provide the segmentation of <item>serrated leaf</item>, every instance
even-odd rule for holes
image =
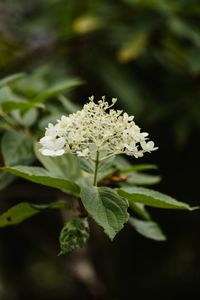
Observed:
[[[34,159],[33,149],[33,145],[32,141],[28,136],[21,132],[18,132],[14,131],[12,132],[6,132],[3,136],[1,143],[2,152],[5,164],[7,165],[22,164],[27,164],[31,163]]]
[[[127,211],[128,205],[126,201],[122,198],[113,190],[111,188],[103,187],[83,186],[81,189],[81,199],[83,204],[85,208],[91,216],[99,225],[103,227],[106,234],[112,239],[113,239],[118,232],[122,229],[124,225],[128,220],[128,215]]]
[[[181,202],[180,202],[169,196],[153,190],[145,188],[137,187],[126,187],[122,189],[118,189],[117,191],[120,196],[124,197],[130,202],[132,202],[130,201],[142,203],[146,205],[159,208],[174,209],[181,209],[192,210],[192,209],[188,204]]]
[[[40,93],[40,94],[31,100],[34,102],[42,102],[48,99],[56,96],[67,90],[71,89],[83,83],[84,82],[78,79],[71,79],[66,81],[60,82],[58,83]]]
[[[67,222],[62,229],[59,238],[61,251],[59,255],[65,254],[73,250],[79,249],[80,248],[84,246],[87,241],[89,237],[89,226],[87,220],[87,219],[76,218]]]
[[[3,170],[7,172],[26,179],[28,180],[42,185],[51,187],[59,189],[71,194],[75,195],[79,195],[80,190],[78,185],[72,181],[54,176],[45,169],[40,167],[34,167],[20,166],[16,166],[14,167],[6,167],[0,168]]]
[[[39,204],[41,205],[36,204],[32,204],[23,202],[16,205],[11,208],[5,212],[1,215],[0,216],[0,227],[4,227],[18,224],[31,217],[47,209],[59,209],[63,208],[68,210],[69,206],[66,202],[62,201],[57,201],[47,204]]]
[[[161,229],[157,223],[152,221],[146,221],[140,220],[136,218],[130,217],[129,222],[130,225],[133,226],[136,231],[140,234],[150,239],[152,239],[158,241],[164,241],[166,240],[166,236],[163,233]]]
[[[78,157],[72,154],[67,154],[57,157],[50,157],[42,155],[40,151],[39,150],[40,147],[38,143],[35,143],[34,148],[35,154],[38,159],[47,170],[53,175],[55,175],[59,177],[67,178],[73,180],[77,180],[80,176],[81,173],[79,160]]]

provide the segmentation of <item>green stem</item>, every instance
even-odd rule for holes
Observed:
[[[99,153],[97,150],[96,152],[95,167],[94,175],[94,179],[93,184],[95,186],[97,186],[97,175],[98,171],[99,157]]]

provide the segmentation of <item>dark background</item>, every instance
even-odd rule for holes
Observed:
[[[105,95],[109,98],[118,97],[117,105],[135,116],[136,121],[151,137],[159,147],[158,151],[139,160],[132,160],[133,163],[156,163],[163,178],[157,189],[191,205],[199,205],[199,138],[200,116],[200,1],[125,0],[111,1],[84,0],[25,0],[5,0],[0,2],[0,73],[1,77],[18,72],[32,73],[41,68],[46,68],[53,81],[58,77],[76,76],[84,80],[85,84],[75,89],[70,96],[75,103],[82,104],[93,94],[97,97]],[[63,257],[56,257],[59,251],[58,236],[63,223],[58,212],[47,212],[31,219],[15,227],[0,230],[0,300],[47,299],[134,299],[197,299],[200,295],[200,243],[199,236],[200,218],[199,211],[189,212],[151,209],[151,213],[160,224],[168,238],[167,242],[154,242],[140,236],[127,226],[112,243],[96,228],[86,249]],[[18,179],[8,187],[1,191],[2,210],[22,201],[53,201],[57,196],[57,191]],[[95,280],[91,282],[87,280],[87,264],[92,265]],[[77,274],[74,266],[83,264],[83,278]]]

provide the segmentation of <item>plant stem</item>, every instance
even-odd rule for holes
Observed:
[[[94,179],[93,184],[95,186],[97,186],[97,175],[98,171],[99,157],[99,153],[97,150],[96,152],[95,167],[94,175]]]

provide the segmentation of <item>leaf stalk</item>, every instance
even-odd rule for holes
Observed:
[[[97,176],[98,172],[99,158],[99,151],[96,151],[95,167],[94,174],[94,178],[93,185],[96,186],[97,186]]]

